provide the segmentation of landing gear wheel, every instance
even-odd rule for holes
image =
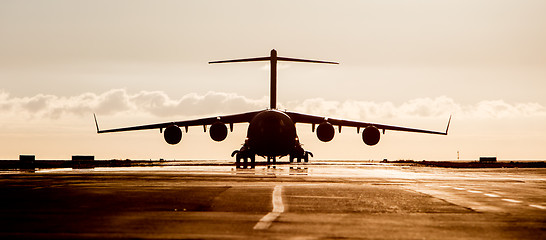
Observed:
[[[304,155],[304,162],[307,163],[309,162],[309,158],[310,156],[313,157],[313,154],[311,152],[307,151],[306,151]]]
[[[238,150],[236,150],[232,152],[231,157],[234,157],[235,155],[236,161],[236,165],[238,166],[240,163],[241,158],[240,151]]]
[[[241,163],[242,158],[240,153],[237,153],[236,158],[236,164],[238,167]]]

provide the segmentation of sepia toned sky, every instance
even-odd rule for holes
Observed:
[[[269,75],[267,63],[247,63],[207,65],[212,60],[267,56],[274,47],[280,56],[337,61],[340,65],[280,63],[278,73],[278,100],[280,108],[317,115],[443,131],[451,114],[453,118],[448,137],[387,131],[377,146],[367,147],[353,128],[346,128],[329,143],[320,142],[307,124],[298,125],[298,134],[305,148],[314,153],[316,159],[375,159],[454,160],[459,152],[461,159],[475,160],[480,156],[496,156],[500,159],[546,159],[546,1],[473,1],[137,1],[19,1],[1,0],[0,9],[0,159],[17,159],[19,154],[35,154],[38,159],[68,159],[72,155],[84,154],[95,155],[97,159],[230,159],[229,154],[244,142],[247,124],[239,124],[224,142],[215,143],[201,127],[191,127],[179,145],[171,146],[165,143],[161,134],[156,130],[96,135],[92,114],[96,113],[102,129],[213,116],[268,108]]]

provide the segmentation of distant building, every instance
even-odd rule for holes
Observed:
[[[93,168],[94,166],[94,160],[95,160],[94,156],[90,155],[73,155],[72,158],[72,164],[73,168]]]
[[[493,163],[497,162],[497,157],[480,157],[479,162],[482,163]]]
[[[19,160],[22,162],[34,162],[35,160],[35,155],[19,155]]]
[[[35,167],[35,155],[19,155],[19,165],[21,169],[34,169]]]
[[[90,155],[73,155],[72,157],[72,161],[94,161],[94,156]]]

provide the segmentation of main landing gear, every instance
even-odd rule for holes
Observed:
[[[237,168],[245,168],[249,167],[251,168],[255,168],[256,160],[255,162],[256,154],[253,150],[248,147],[248,143],[246,140],[244,145],[238,150],[233,151],[231,155],[233,157],[235,157],[236,161]],[[314,157],[312,153],[303,149],[301,144],[300,144],[298,139],[296,139],[296,146],[289,155],[289,159],[290,163],[295,163],[295,162],[299,163],[303,162],[304,163],[308,163],[310,157]],[[276,160],[276,156],[262,156],[267,158],[267,165],[273,164],[277,164]]]
[[[295,159],[298,163],[299,163],[303,161],[305,163],[309,162],[309,157],[313,157],[313,155],[312,153],[308,151],[304,151],[303,153],[297,154],[290,154],[290,163],[293,163]]]
[[[250,167],[253,168],[255,167],[255,154],[252,154],[247,151],[236,150],[231,154],[232,158],[234,155],[236,159],[236,166],[238,167],[242,166],[245,168],[247,167],[250,162]]]
[[[295,150],[291,153],[289,157],[290,159],[290,163],[293,163],[295,159],[296,159],[298,163],[302,162],[302,159],[304,163],[305,163],[309,162],[309,158],[310,156],[313,157],[313,155],[311,152],[307,151],[304,150],[301,143],[300,143],[298,138],[296,138],[296,143]]]
[[[230,156],[235,157],[236,161],[236,166],[239,167],[245,168],[249,167],[254,168],[256,164],[255,157],[257,156],[249,151],[235,150]],[[289,156],[290,163],[308,163],[310,157],[314,157],[312,153],[308,151],[302,151],[304,152],[291,154]],[[266,156],[267,161],[267,165],[273,164],[277,164],[277,160],[275,156]]]

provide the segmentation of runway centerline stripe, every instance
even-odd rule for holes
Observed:
[[[255,230],[264,230],[269,228],[273,221],[275,221],[285,209],[283,204],[282,197],[282,186],[280,185],[276,185],[273,191],[272,196],[273,210],[260,219],[257,224],[252,228]]]
[[[528,206],[536,208],[540,209],[545,210],[546,210],[546,207],[539,205],[532,204]]]
[[[521,203],[522,201],[511,199],[501,199],[501,200],[514,203]]]

